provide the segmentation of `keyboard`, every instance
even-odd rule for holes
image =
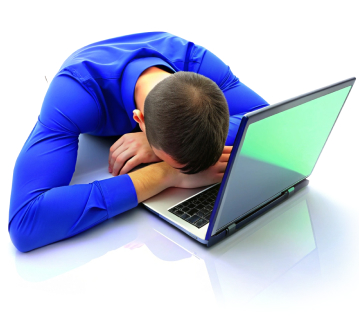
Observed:
[[[200,228],[209,223],[209,221],[214,205],[220,187],[220,183],[211,188],[180,203],[167,210],[170,212],[198,228]]]

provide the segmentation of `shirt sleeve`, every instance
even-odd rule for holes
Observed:
[[[203,75],[213,80],[217,84],[224,94],[228,104],[230,116],[228,134],[225,145],[232,146],[237,134],[239,125],[244,114],[269,105],[264,99],[248,87],[237,78],[226,64],[210,51],[206,50],[205,54],[202,60],[198,73]]]
[[[77,155],[79,134],[94,131],[99,123],[99,113],[97,105],[89,93],[75,80],[66,76],[59,76],[54,78],[50,85],[44,100],[38,120],[25,143],[15,163],[10,202],[9,225],[8,227],[11,239],[18,250],[24,252],[70,237],[90,228],[108,219],[134,207],[138,204],[136,192],[131,179],[127,174],[87,184],[78,184],[69,186],[75,168]]]

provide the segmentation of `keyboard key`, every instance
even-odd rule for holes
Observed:
[[[184,212],[186,212],[190,209],[187,207],[183,207],[182,210]]]
[[[180,210],[177,210],[174,214],[180,217],[184,214],[186,214]]]
[[[206,219],[208,215],[209,217],[212,213],[212,211],[209,211],[211,212],[207,212],[205,215],[205,217]]]
[[[203,209],[203,206],[201,205],[199,206],[198,206],[194,209],[196,209],[196,213],[197,213]]]
[[[181,216],[179,217],[185,220],[191,216],[185,213]]]
[[[199,219],[195,224],[196,227],[200,228],[209,222],[203,219]]]
[[[202,227],[209,222],[210,217],[216,200],[219,189],[219,185],[215,186],[215,187],[205,191],[169,209],[169,213],[170,212],[183,219],[190,223],[198,228]]]
[[[185,212],[188,214],[192,216],[193,215],[198,211],[196,210],[198,209],[195,208],[191,209]]]
[[[194,215],[191,217],[186,219],[189,223],[194,224],[196,221],[200,219],[200,217],[196,215]]]
[[[201,210],[197,208],[196,209],[196,210],[194,214],[199,216],[198,213],[202,211]]]

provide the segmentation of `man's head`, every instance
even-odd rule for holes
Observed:
[[[204,76],[191,72],[178,72],[161,81],[150,91],[145,100],[144,107],[144,120],[145,126],[144,131],[150,144],[158,156],[173,166],[180,169],[183,173],[192,174],[205,170],[216,163],[222,154],[229,127],[229,114],[227,102],[224,95],[216,83]]]

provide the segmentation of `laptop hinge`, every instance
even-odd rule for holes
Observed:
[[[236,224],[234,223],[232,224],[228,227],[226,229],[226,233],[227,231],[226,235],[228,236],[232,234],[236,231]]]

